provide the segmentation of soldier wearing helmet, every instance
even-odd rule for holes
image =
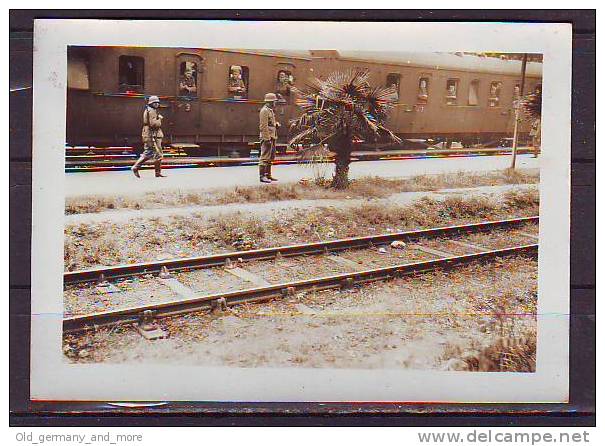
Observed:
[[[143,113],[143,119],[142,138],[144,145],[144,151],[140,157],[132,167],[131,170],[137,178],[140,178],[139,171],[142,164],[148,160],[153,160],[156,177],[165,177],[161,171],[161,161],[163,157],[162,144],[163,133],[161,128],[163,116],[159,113],[160,99],[156,96],[151,96],[148,100],[147,104]]]
[[[259,119],[261,150],[259,162],[259,169],[260,181],[264,183],[268,183],[278,180],[271,175],[272,163],[275,157],[275,146],[277,138],[277,129],[280,125],[275,118],[274,108],[277,101],[277,96],[273,93],[267,93],[264,98],[265,104],[260,110]]]

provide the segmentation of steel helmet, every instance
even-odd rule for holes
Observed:
[[[159,97],[157,96],[150,96],[148,99],[148,105],[150,105],[154,103],[159,103],[160,101]]]
[[[274,102],[278,100],[276,95],[273,93],[267,93],[265,96],[264,101],[267,102]]]

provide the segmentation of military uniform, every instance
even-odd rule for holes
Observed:
[[[144,147],[144,151],[139,159],[131,169],[136,176],[139,177],[138,171],[141,165],[148,160],[153,160],[154,164],[156,177],[163,177],[161,170],[161,161],[163,157],[162,143],[163,133],[161,128],[163,116],[159,113],[158,109],[154,108],[152,104],[159,103],[159,98],[152,96],[149,101],[143,113],[143,125],[141,134]]]
[[[161,128],[163,116],[159,114],[158,110],[147,106],[143,113],[143,119],[142,138],[145,150],[143,153],[147,155],[147,159],[161,160],[163,158],[162,143],[163,133]]]
[[[529,134],[532,139],[532,145],[534,149],[534,157],[537,157],[539,151],[541,146],[541,118],[536,118],[533,123]]]
[[[275,156],[276,150],[275,146],[277,138],[277,128],[278,124],[276,121],[274,110],[266,104],[261,108],[259,115],[259,120],[261,151],[259,162],[259,166],[260,182],[278,181],[271,176],[271,166]],[[265,96],[265,102],[271,101],[274,102],[278,99],[275,94],[270,93]]]

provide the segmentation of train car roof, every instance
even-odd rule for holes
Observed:
[[[390,63],[396,65],[430,68],[436,70],[455,70],[502,74],[521,74],[521,60],[501,59],[493,57],[485,57],[460,53],[433,53],[382,51],[339,51],[341,60],[348,60],[368,62]],[[528,62],[526,72],[528,76],[542,77],[542,63]]]
[[[223,51],[242,52],[261,55],[310,60],[320,58],[327,58],[374,63],[381,63],[438,69],[445,69],[499,74],[520,75],[522,62],[518,60],[503,59],[460,53],[432,52],[397,52],[375,51],[327,50],[263,50],[227,49]],[[542,77],[542,63],[528,62],[526,72],[527,76]]]
[[[434,69],[444,69],[502,74],[520,75],[522,62],[518,60],[503,59],[458,53],[431,52],[390,52],[368,51],[345,51],[339,51],[340,59],[372,62],[389,63],[408,66],[423,67]],[[542,77],[542,63],[527,62],[526,75]]]
[[[291,50],[269,49],[235,49],[213,48],[207,48],[210,50],[240,53],[257,55],[275,57],[280,57],[293,59],[312,60],[312,56],[310,51],[304,50]]]
[[[520,75],[522,62],[518,60],[502,59],[463,53],[431,52],[397,52],[375,51],[339,50],[299,50],[267,49],[244,49],[206,48],[210,50],[250,54],[273,57],[280,57],[288,59],[309,60],[326,58],[371,63],[377,63],[426,68],[438,70],[458,70],[462,71],[514,75]],[[527,62],[526,75],[534,77],[542,77],[542,63]]]

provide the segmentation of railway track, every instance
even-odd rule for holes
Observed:
[[[119,265],[108,267],[94,268],[64,273],[64,285],[130,277],[145,274],[158,274],[162,272],[170,272],[224,266],[232,262],[273,259],[277,256],[287,257],[335,252],[348,249],[366,248],[370,245],[378,245],[390,243],[396,240],[408,241],[424,237],[449,236],[462,233],[472,233],[519,226],[529,223],[539,223],[539,217],[535,216],[442,227],[409,231],[393,232],[391,233],[293,245],[251,250],[230,252],[212,255]]]
[[[337,251],[368,250],[372,252],[387,252],[382,247],[394,242],[416,243],[420,240],[429,240],[441,237],[455,238],[501,230],[511,231],[538,223],[538,216],[503,220],[360,237],[229,253],[198,257],[160,261],[91,269],[64,273],[65,286],[81,286],[93,283],[104,287],[109,279],[113,280],[152,274],[156,274],[177,294],[176,299],[65,317],[63,321],[64,333],[77,332],[97,327],[121,324],[139,323],[139,326],[154,326],[155,319],[204,310],[222,308],[246,302],[255,302],[282,296],[288,296],[300,291],[348,287],[362,283],[421,273],[438,269],[449,269],[477,261],[484,261],[515,255],[537,256],[538,245],[525,243],[493,249],[454,239],[449,241],[474,252],[455,255],[420,244],[412,245],[411,249],[418,249],[432,258],[352,271],[343,271],[333,274],[313,273],[312,277],[293,280],[280,280],[278,284],[259,280],[256,287],[202,294],[193,292],[171,275],[175,272],[189,272],[201,269],[224,266],[228,269],[246,262],[327,254],[332,258]],[[236,266],[238,276],[255,283],[255,275]],[[519,232],[522,237],[536,239],[537,235]],[[349,258],[333,258],[340,262],[354,264]]]
[[[464,157],[508,155],[512,152],[510,148],[486,148],[482,149],[448,149],[375,151],[353,152],[351,161],[370,161],[393,160],[454,157]],[[133,153],[128,155],[118,154],[101,155],[89,154],[66,156],[65,168],[66,172],[88,172],[128,170],[137,159],[137,155]],[[165,157],[162,164],[163,168],[186,168],[223,167],[245,165],[254,165],[258,164],[258,158],[246,157],[195,157],[174,155]],[[274,164],[296,164],[301,162],[295,154],[277,156]],[[518,153],[534,153],[530,148],[523,147],[518,149]],[[142,169],[153,168],[144,165]]]

